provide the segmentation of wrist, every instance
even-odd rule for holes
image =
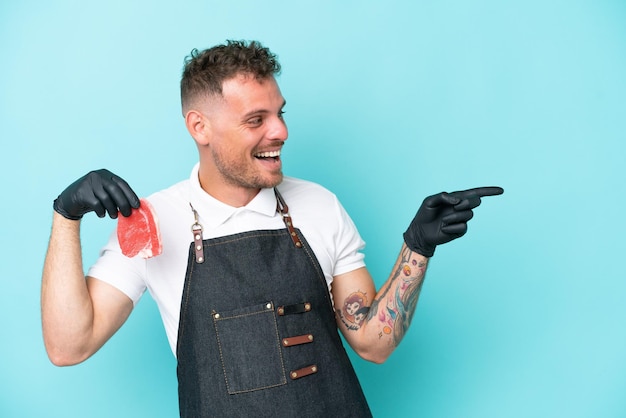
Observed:
[[[75,215],[71,214],[64,209],[61,201],[60,197],[56,199],[55,199],[53,203],[53,207],[54,211],[62,216],[68,220],[77,221],[82,219],[82,215]]]
[[[53,212],[52,229],[52,236],[57,237],[64,237],[59,239],[60,242],[66,241],[70,237],[80,236],[81,222],[80,220],[71,220],[66,218],[62,215],[55,211]]]
[[[412,251],[424,257],[429,258],[433,256],[437,245],[430,245],[424,242],[420,238],[420,237],[414,234],[408,229],[403,235],[404,241],[406,246]]]

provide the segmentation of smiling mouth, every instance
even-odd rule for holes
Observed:
[[[280,149],[276,151],[272,151],[262,152],[254,154],[254,157],[260,159],[269,159],[271,158],[275,160],[279,159],[281,153]]]

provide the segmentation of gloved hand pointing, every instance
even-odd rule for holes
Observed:
[[[467,223],[473,216],[472,210],[481,204],[481,197],[499,195],[503,193],[503,189],[499,187],[482,187],[449,193],[443,192],[426,198],[423,202],[416,215],[404,235],[404,240],[409,249],[426,257],[432,257],[437,245],[445,243],[464,235],[467,230]]]
[[[53,203],[54,210],[66,218],[72,220],[80,220],[84,214],[94,210],[99,217],[104,217],[108,211],[110,218],[117,219],[119,209],[123,216],[129,216],[133,208],[138,208],[140,204],[139,199],[135,193],[123,179],[105,169],[89,172],[66,188]]]

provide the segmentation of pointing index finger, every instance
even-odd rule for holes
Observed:
[[[504,190],[500,187],[494,186],[484,187],[474,188],[470,189],[451,193],[452,195],[461,199],[464,199],[472,197],[477,197],[494,196],[498,195],[503,194]]]

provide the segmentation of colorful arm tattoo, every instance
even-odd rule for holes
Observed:
[[[407,247],[403,246],[397,268],[391,276],[388,284],[381,293],[377,295],[370,308],[365,321],[369,322],[375,317],[384,324],[378,338],[382,338],[385,334],[391,334],[393,346],[397,346],[404,336],[411,322],[421,289],[427,265],[427,260],[418,260]]]
[[[344,300],[341,309],[338,309],[339,317],[348,330],[358,330],[365,319],[370,309],[368,305],[368,300],[366,294],[363,292],[359,291],[351,294]]]

